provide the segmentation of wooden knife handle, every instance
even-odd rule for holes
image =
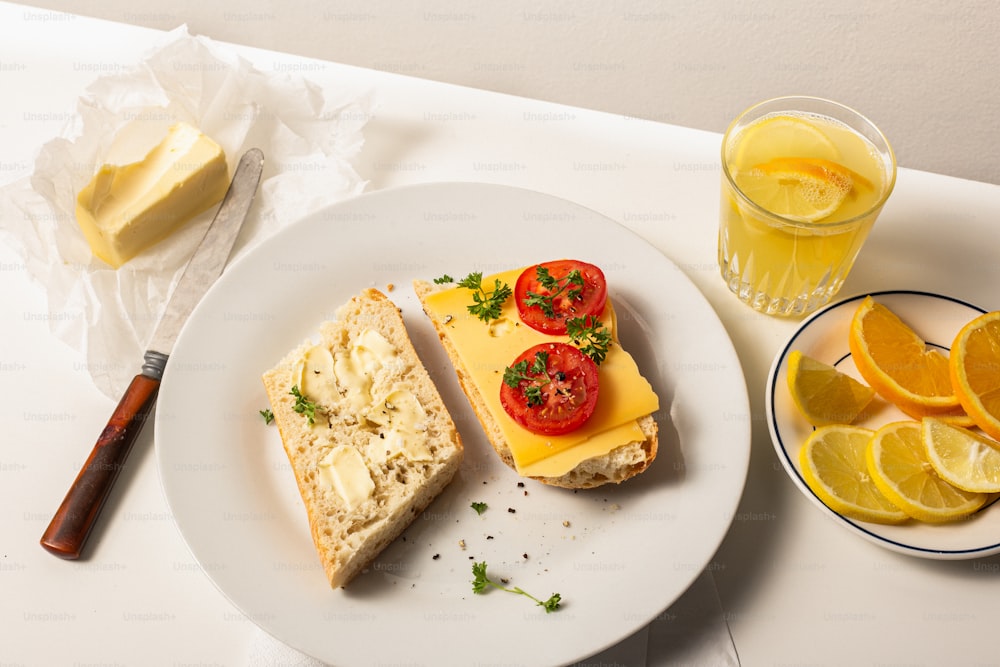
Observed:
[[[77,559],[112,487],[125,462],[134,442],[141,431],[154,404],[160,384],[160,379],[141,374],[132,380],[89,456],[40,540],[42,547],[59,557],[67,559]]]

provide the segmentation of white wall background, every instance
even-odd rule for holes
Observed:
[[[428,0],[419,3],[390,0],[147,0],[27,0],[35,6],[163,29],[187,23],[191,32],[227,41],[720,132],[740,110],[761,99],[784,94],[809,94],[832,98],[858,109],[878,124],[895,148],[900,165],[1000,184],[1000,4],[994,0],[841,0],[831,3],[790,0],[463,0]]]

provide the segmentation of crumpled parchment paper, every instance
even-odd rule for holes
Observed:
[[[95,80],[78,101],[77,112],[61,134],[40,148],[31,176],[5,186],[0,193],[0,218],[31,275],[45,287],[49,304],[48,320],[55,335],[80,352],[98,389],[117,400],[141,366],[142,355],[177,280],[215,213],[215,206],[160,243],[116,270],[93,256],[75,220],[75,196],[104,162],[126,163],[139,159],[165,136],[168,126],[185,120],[218,142],[225,150],[231,174],[243,151],[256,146],[265,154],[265,168],[254,205],[238,239],[230,261],[278,229],[333,202],[361,193],[366,186],[351,164],[363,145],[362,128],[370,116],[368,92],[326,90],[305,78],[284,72],[263,72],[227,47],[200,36],[191,36],[184,25],[170,32],[135,66]]]

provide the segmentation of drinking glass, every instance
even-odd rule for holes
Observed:
[[[746,110],[731,123],[722,141],[722,187],[718,255],[722,275],[730,290],[755,310],[772,315],[802,316],[829,302],[842,285],[878,215],[894,187],[897,166],[892,149],[879,129],[863,115],[837,102],[811,97],[784,97],[765,101]]]

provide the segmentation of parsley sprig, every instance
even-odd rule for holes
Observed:
[[[471,507],[478,515],[482,515],[488,508],[488,504],[485,502],[481,502],[475,501],[471,503]]]
[[[525,305],[540,307],[546,316],[551,318],[555,316],[555,299],[563,295],[570,301],[577,299],[583,293],[584,281],[581,271],[573,268],[563,279],[554,278],[548,268],[541,266],[536,266],[536,275],[540,285],[546,289],[547,293],[543,294],[530,291],[526,292]]]
[[[468,306],[468,311],[483,321],[487,322],[500,318],[503,305],[513,292],[512,288],[507,284],[496,278],[492,289],[488,289],[482,285],[483,272],[471,272],[462,280],[456,283],[459,287],[463,287],[473,291],[473,304]],[[456,282],[450,275],[446,274],[433,280],[435,284],[443,284]]]
[[[480,594],[486,591],[487,587],[493,587],[500,590],[525,596],[544,608],[546,613],[550,613],[560,608],[561,598],[560,593],[555,593],[548,599],[543,601],[535,597],[518,587],[507,587],[490,579],[487,574],[487,564],[485,561],[472,564],[472,572],[474,576],[472,583],[474,593]]]
[[[573,343],[577,344],[582,352],[587,355],[599,366],[605,359],[612,341],[611,333],[607,330],[599,319],[591,314],[583,317],[571,318],[566,321],[568,335]]]
[[[315,423],[315,414],[318,408],[317,404],[306,398],[300,391],[297,385],[291,388],[290,394],[294,396],[296,400],[293,410],[298,414],[302,414],[306,417],[309,424],[312,425]]]
[[[540,405],[544,402],[542,387],[552,382],[547,370],[549,353],[540,351],[535,354],[533,362],[529,365],[529,361],[525,359],[512,366],[505,368],[503,379],[503,383],[517,390],[522,380],[529,383],[523,390],[528,406],[532,407]]]

